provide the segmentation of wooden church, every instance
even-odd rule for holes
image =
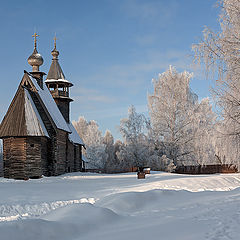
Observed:
[[[52,63],[45,82],[43,78],[46,74],[38,69],[43,63],[43,59],[37,50],[37,35],[35,32],[34,37],[34,50],[32,54],[28,59],[28,63],[32,66],[32,72],[25,71],[22,79],[16,93],[0,126],[0,136],[3,140],[3,162],[4,178],[20,179],[39,178],[43,175],[48,176],[54,176],[73,171],[81,171],[82,167],[82,152],[83,142],[70,121],[70,104],[73,100],[69,97],[69,88],[74,85],[67,80],[59,64],[58,59],[59,53],[56,48],[56,37],[54,43],[54,48],[52,52]]]

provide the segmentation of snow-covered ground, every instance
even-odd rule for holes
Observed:
[[[18,181],[0,178],[0,239],[33,240],[47,239],[68,240],[85,240],[102,239],[106,240],[125,239],[138,239],[191,240],[210,239],[214,240],[227,239],[240,239],[240,174],[230,174],[200,175],[196,176],[172,174],[160,172],[154,172],[142,180],[136,179],[136,173],[106,175],[102,174],[80,173],[69,174],[58,177],[43,178],[38,180]]]

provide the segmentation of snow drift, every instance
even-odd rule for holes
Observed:
[[[239,208],[240,194],[240,174],[190,176],[165,173],[155,173],[148,175],[145,180],[137,180],[135,173],[106,175],[106,174],[75,173],[57,177],[45,178],[38,180],[32,180],[25,182],[0,178],[1,197],[0,202],[0,239],[36,240],[51,239],[89,240],[94,238],[107,240],[128,239],[157,239],[161,238],[170,240],[177,239],[198,239],[239,239],[240,212]]]

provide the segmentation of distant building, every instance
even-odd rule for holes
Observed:
[[[32,55],[28,58],[28,62],[32,67],[32,72],[29,73],[25,71],[22,79],[16,93],[0,126],[0,136],[3,140],[3,167],[4,177],[8,178],[21,179],[38,178],[43,175],[48,176],[54,176],[73,171],[81,171],[82,167],[82,152],[83,142],[70,121],[70,103],[72,100],[69,95],[69,88],[74,85],[66,79],[58,61],[58,57],[59,53],[56,48],[56,39],[55,37],[54,48],[51,53],[53,57],[51,66],[44,84],[43,77],[46,74],[38,70],[43,63],[43,59],[37,50],[37,35],[35,32],[34,49]]]

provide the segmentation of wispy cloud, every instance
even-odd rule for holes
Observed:
[[[148,35],[144,35],[138,36],[136,38],[136,43],[140,46],[152,45],[152,44],[156,42],[157,38],[156,35],[152,34],[150,35],[149,33]]]
[[[74,118],[78,118],[79,115],[84,115],[89,119],[93,119],[100,121],[101,119],[114,118],[114,117],[119,119],[127,116],[127,109],[131,104],[135,105],[137,111],[147,114],[147,92],[152,92],[152,78],[157,77],[158,73],[165,71],[171,65],[175,66],[178,71],[189,70],[189,61],[186,52],[172,50],[165,53],[154,51],[149,51],[144,54],[145,57],[139,58],[142,60],[124,64],[110,65],[104,69],[104,68],[96,74],[90,74],[84,78],[84,82],[82,82],[83,87],[73,89],[72,94],[75,101],[72,105],[73,108]]]
[[[88,76],[89,80],[87,81],[93,81],[101,82],[101,84],[110,86],[119,87],[124,87],[130,89],[142,88],[142,83],[146,81],[151,82],[151,78],[155,75],[167,69],[169,65],[175,66],[178,70],[182,70],[189,69],[189,61],[186,52],[172,50],[165,53],[154,51],[149,51],[145,53],[141,54],[141,60],[136,61],[129,64],[128,63],[124,64],[113,65],[109,66],[96,74]],[[150,79],[146,79],[146,75],[148,75]]]
[[[155,23],[161,24],[164,24],[171,19],[178,7],[177,2],[169,2],[167,3],[163,1],[152,1],[130,0],[125,0],[122,9],[129,17],[132,17],[142,19],[145,21],[148,20],[153,20],[157,18],[159,20]]]
[[[104,94],[99,91],[99,90],[92,88],[79,87],[72,90],[72,97],[73,97],[76,104],[82,103],[80,104],[84,105],[87,109],[95,109],[101,104],[107,105],[108,104],[113,103],[116,101],[115,97],[111,96],[109,96],[109,92],[107,95],[106,93]]]

